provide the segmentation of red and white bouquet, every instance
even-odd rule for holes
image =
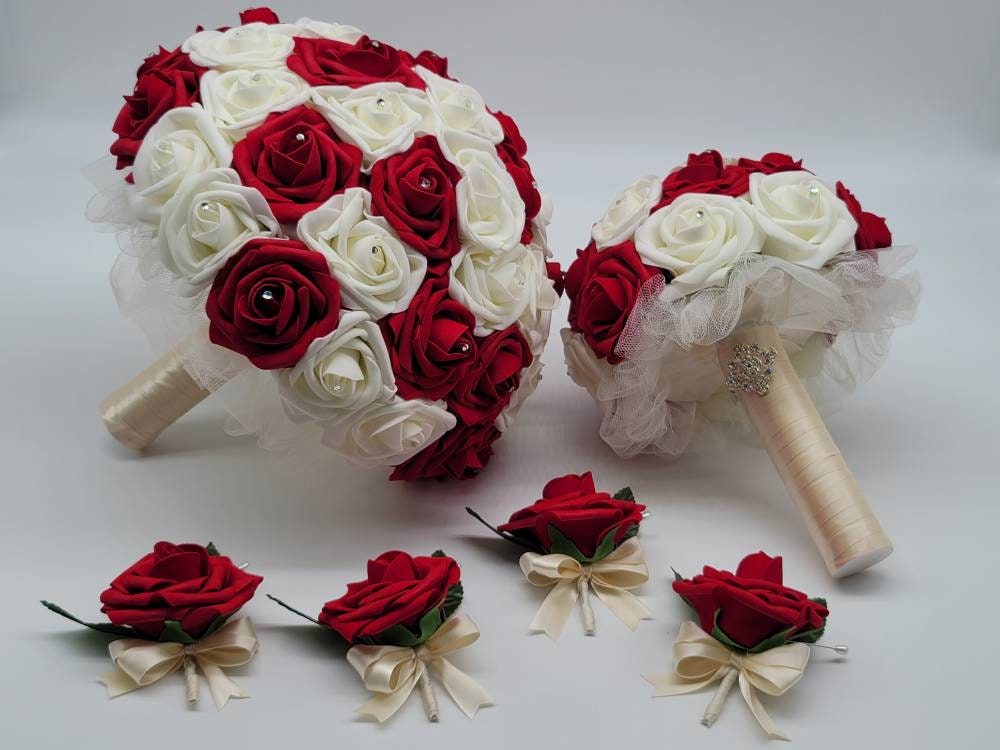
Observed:
[[[565,288],[570,299],[569,326],[562,334],[571,379],[588,390],[603,410],[602,437],[622,457],[646,452],[676,457],[715,425],[753,425],[799,505],[831,571],[840,576],[874,563],[892,549],[870,512],[802,385],[821,400],[836,390],[849,391],[873,373],[884,359],[892,329],[913,317],[918,295],[917,275],[896,273],[913,256],[909,248],[892,247],[892,236],[883,218],[868,212],[842,183],[829,184],[787,154],[769,153],[758,159],[725,157],[706,150],[663,177],[646,176],[622,191],[592,229],[590,242],[566,273]]]
[[[122,442],[140,448],[206,393],[226,387],[226,406],[244,432],[257,433],[266,447],[296,448],[321,442],[361,467],[394,466],[393,479],[476,475],[538,381],[551,310],[557,305],[545,232],[550,213],[525,159],[526,145],[511,117],[487,108],[479,92],[450,76],[447,60],[427,50],[415,55],[369,37],[353,27],[304,19],[286,24],[264,7],[244,12],[237,27],[197,31],[173,51],[162,49],[140,66],[136,86],[115,122],[117,167],[131,171],[103,193],[91,216],[120,230],[124,248],[111,277],[123,313],[136,320],[155,345],[174,353],[102,407],[107,425]]]

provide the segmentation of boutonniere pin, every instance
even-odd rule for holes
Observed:
[[[527,549],[520,559],[520,566],[527,580],[535,586],[552,587],[530,625],[531,632],[544,632],[554,640],[560,636],[576,602],[580,602],[585,634],[595,635],[595,617],[590,601],[591,590],[620,619],[631,629],[635,629],[640,621],[651,616],[645,605],[630,591],[648,580],[649,575],[636,534],[645,514],[645,506],[635,502],[631,489],[625,487],[614,495],[596,491],[592,474],[588,472],[581,475],[567,475],[551,480],[544,488],[542,498],[531,505],[515,512],[506,523],[494,528],[468,507],[468,512],[504,539]]]
[[[345,595],[325,604],[316,619],[269,595],[271,599],[300,616],[336,632],[352,645],[346,657],[361,677],[366,687],[376,695],[357,710],[359,714],[384,722],[397,712],[416,688],[420,693],[428,719],[433,722],[439,721],[439,707],[431,676],[437,680],[466,715],[472,718],[480,707],[494,705],[491,696],[469,676],[453,665],[446,657],[479,639],[479,630],[469,616],[454,614],[463,599],[460,569],[456,561],[439,551],[430,556],[413,557],[402,551],[388,551],[369,561],[366,579],[348,584]]]
[[[115,668],[100,678],[112,698],[149,685],[179,670],[183,671],[189,703],[198,701],[200,671],[208,685],[218,710],[231,698],[250,697],[223,672],[227,669],[248,663],[258,651],[258,641],[250,618],[230,619],[254,594],[262,578],[247,572],[217,551],[214,545],[174,544],[160,540],[152,550],[120,574],[101,595],[102,610],[110,622],[85,622],[52,602],[41,601],[50,610],[91,629],[122,637],[110,643],[109,650]]]

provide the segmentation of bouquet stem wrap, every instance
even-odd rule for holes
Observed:
[[[113,437],[126,447],[136,450],[143,450],[154,442],[158,435],[209,395],[191,376],[185,368],[182,349],[172,349],[145,369],[129,382],[108,395],[100,404],[99,415]]]
[[[893,546],[874,515],[844,459],[829,433],[791,363],[775,327],[766,325],[738,329],[717,345],[718,361],[724,372],[733,358],[735,345],[755,345],[776,351],[769,388],[764,396],[752,391],[740,390],[740,397],[750,420],[801,515],[832,576],[839,577],[851,575],[875,564],[891,554]]]

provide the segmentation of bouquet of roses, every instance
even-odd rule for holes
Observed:
[[[850,574],[884,558],[892,548],[822,422],[803,383],[817,396],[833,390],[850,391],[882,363],[893,327],[912,318],[919,290],[915,276],[896,273],[913,253],[894,246],[885,220],[867,211],[842,183],[829,184],[788,155],[772,152],[758,159],[728,159],[708,150],[662,178],[648,175],[622,191],[592,230],[590,242],[567,271],[564,285],[571,302],[568,328],[562,332],[570,376],[597,400],[603,412],[601,436],[623,457],[646,452],[677,457],[713,425],[749,423],[760,436],[834,576]]]
[[[161,540],[153,549],[115,578],[100,598],[109,623],[92,623],[81,620],[57,605],[46,601],[41,603],[54,612],[94,630],[124,637],[109,644],[114,670],[101,678],[112,698],[149,685],[180,669],[184,671],[188,702],[195,703],[199,693],[198,670],[205,676],[217,708],[221,709],[231,697],[243,698],[249,695],[224,674],[223,669],[245,664],[253,658],[259,644],[250,618],[229,620],[254,594],[263,578],[246,572],[216,550],[215,545],[174,544]]]
[[[119,229],[124,248],[111,277],[120,306],[167,355],[102,404],[102,417],[118,440],[140,449],[207,394],[228,385],[225,404],[243,431],[259,434],[263,445],[296,448],[321,443],[362,467],[394,466],[393,479],[475,476],[490,458],[491,448],[538,382],[551,311],[557,305],[544,230],[550,216],[525,157],[526,145],[511,117],[488,109],[477,91],[451,77],[446,59],[428,51],[412,54],[371,38],[353,27],[304,19],[283,24],[271,10],[245,11],[238,26],[196,32],[174,50],[162,49],[142,63],[135,88],[115,122],[117,167],[128,171],[108,189],[90,215]]]

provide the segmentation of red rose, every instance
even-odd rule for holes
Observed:
[[[747,555],[740,563],[735,574],[705,566],[702,575],[674,582],[673,588],[697,612],[702,629],[711,634],[716,626],[731,641],[741,647],[751,650],[784,632],[786,641],[798,638],[807,642],[815,640],[818,635],[810,632],[824,628],[829,612],[823,600],[810,599],[803,593],[782,585],[782,557],[772,558],[763,552]]]
[[[271,9],[267,7],[261,7],[257,8],[249,8],[239,13],[241,24],[245,25],[250,23],[257,22],[268,24],[276,24],[280,23],[278,15]]]
[[[132,627],[144,637],[157,640],[162,636],[166,621],[176,621],[184,632],[193,639],[198,639],[221,618],[227,618],[239,610],[253,595],[262,578],[239,569],[228,557],[210,553],[205,547],[195,544],[176,545],[161,540],[154,547],[153,552],[144,556],[118,576],[101,595],[102,610],[114,624]]]
[[[259,369],[274,369],[290,367],[297,363],[313,340],[334,331],[339,321],[340,289],[323,256],[297,241],[256,238],[247,242],[223,267],[216,276],[206,302],[206,312],[210,320],[209,338],[212,342],[244,355]]]
[[[454,560],[445,556],[412,557],[405,552],[389,551],[368,562],[367,579],[348,584],[346,595],[325,604],[318,618],[321,623],[339,633],[344,639],[353,644],[364,642],[389,642],[397,639],[386,632],[399,626],[417,636],[421,619],[435,609],[453,609],[457,605],[446,607],[446,598],[451,590],[460,584],[460,568]],[[442,612],[442,619],[451,612]]]
[[[548,278],[552,281],[554,290],[559,297],[562,297],[565,287],[565,275],[558,261],[546,261],[546,270]]]
[[[543,490],[543,497],[532,505],[514,513],[508,522],[497,527],[497,532],[513,534],[531,543],[537,543],[545,552],[562,551],[557,544],[554,551],[553,528],[555,533],[572,543],[585,561],[591,560],[604,544],[604,556],[637,531],[645,506],[626,499],[617,499],[605,492],[597,492],[591,472],[580,475],[568,475],[551,480]]]
[[[420,479],[447,479],[466,480],[478,476],[486,466],[493,454],[492,445],[502,435],[492,421],[471,426],[460,425],[450,431],[425,449],[395,468],[390,477],[391,481],[412,481]]]
[[[790,155],[778,152],[769,152],[757,160],[744,157],[737,161],[738,166],[746,169],[750,172],[760,172],[767,174],[789,171],[802,171],[802,160],[795,160]]]
[[[380,322],[388,350],[399,395],[406,400],[422,398],[433,400],[443,399],[465,375],[478,358],[478,347],[474,334],[475,316],[460,303],[450,297],[446,288],[435,288],[433,284],[424,284],[405,311],[387,316]]]
[[[404,242],[432,260],[449,259],[460,250],[457,221],[457,209],[455,186],[461,177],[458,170],[444,158],[435,136],[427,135],[416,139],[407,151],[376,161],[371,170],[370,188],[373,210],[384,217]]]
[[[425,83],[414,71],[406,56],[390,45],[363,36],[353,44],[333,40],[296,37],[293,53],[287,58],[287,67],[313,86],[336,85],[359,87],[369,84],[396,81],[413,88],[426,89]]]
[[[721,154],[713,149],[697,154],[690,154],[685,165],[668,175],[662,183],[662,198],[659,204],[654,207],[653,211],[668,205],[681,195],[689,193],[705,193],[738,196],[749,191],[749,168],[737,165],[726,165]]]
[[[429,50],[423,50],[415,56],[407,52],[400,51],[411,66],[421,66],[442,77],[451,79],[448,73],[448,61],[446,57],[443,57]]]
[[[500,111],[493,113],[501,125],[504,135],[503,141],[496,146],[498,155],[510,174],[525,205],[526,219],[522,237],[522,244],[529,244],[532,240],[531,223],[541,209],[542,200],[529,164],[524,158],[527,151],[527,146],[514,120],[504,113]]]
[[[517,325],[513,324],[504,330],[495,332],[478,341],[478,354],[473,365],[455,385],[448,396],[448,406],[464,424],[471,425],[494,420],[509,402],[512,392],[519,387],[521,370],[530,365],[533,359],[529,344]]]
[[[194,64],[187,55],[178,49],[169,51],[161,47],[157,53],[148,57],[137,71],[137,79],[133,93],[124,97],[125,102],[116,119],[112,129],[118,137],[110,148],[110,152],[117,157],[117,168],[122,169],[131,166],[145,135],[164,113],[176,107],[186,107],[200,100],[200,78],[207,70]]]
[[[597,251],[593,241],[581,252],[565,274],[565,288],[570,299],[569,322],[572,329],[583,334],[588,344],[598,357],[605,358],[613,365],[622,360],[613,352],[638,296],[640,288],[646,281],[663,271],[643,264],[631,240],[620,244]]]
[[[304,105],[282,113],[273,113],[260,125],[252,130],[234,148],[232,165],[246,186],[258,189],[268,202],[279,223],[294,223],[304,214],[318,207],[333,195],[360,184],[362,153],[356,146],[341,141],[321,115]]]
[[[839,181],[836,185],[836,196],[844,201],[858,225],[858,229],[855,236],[855,242],[858,250],[870,252],[873,250],[892,246],[892,236],[884,218],[863,210],[859,200]]]

